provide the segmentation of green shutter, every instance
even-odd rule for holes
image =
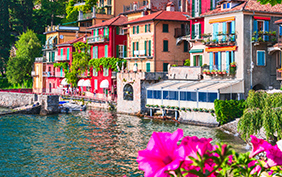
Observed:
[[[105,45],[105,56],[107,59],[108,55],[108,45]]]
[[[119,58],[119,45],[116,45],[116,58]]]
[[[168,28],[168,24],[163,24],[163,32],[169,32]]]
[[[201,38],[201,22],[199,25],[199,38]]]
[[[167,72],[168,71],[168,67],[169,63],[163,63],[163,72]]]
[[[55,58],[55,52],[52,52],[52,62],[54,62]]]
[[[133,41],[132,46],[132,57],[134,57],[135,44]]]
[[[139,51],[139,42],[136,42],[136,50]],[[137,57],[139,56],[138,54]]]
[[[61,60],[63,60],[63,48],[61,48]]]
[[[149,49],[147,50],[149,50],[148,54],[149,52],[149,56],[151,56],[151,40],[149,40],[149,45],[148,43],[149,47],[148,45]]]
[[[146,63],[146,72],[150,72],[150,63]]]
[[[202,65],[202,55],[199,55],[200,65],[201,67]]]
[[[119,27],[117,27],[116,30],[116,34],[119,35]]]
[[[184,41],[184,52],[188,52],[188,41]]]
[[[135,34],[135,26],[133,26],[133,34]]]
[[[150,24],[148,24],[148,31],[150,32],[151,31],[150,28]]]
[[[195,37],[195,25],[193,23],[192,28],[192,39],[196,38]],[[193,2],[194,2],[194,1],[193,0]]]
[[[109,36],[109,28],[107,28],[107,36]]]
[[[144,44],[145,56],[147,56],[147,41],[144,41]]]
[[[139,24],[137,27],[137,34],[139,34]]]
[[[210,0],[210,10],[214,9],[213,8],[213,0]]]
[[[195,0],[192,0],[192,17],[195,17]]]
[[[104,28],[103,31],[103,35],[106,36],[106,28]]]
[[[168,42],[169,41],[165,40],[163,42],[163,50],[164,52],[168,51]]]
[[[196,56],[193,56],[193,66],[196,66]]]
[[[69,48],[67,48],[67,60],[69,60],[69,54],[70,56],[69,49]]]
[[[199,17],[201,14],[201,7],[202,9],[201,4],[201,0],[199,0]]]
[[[145,26],[145,34],[147,31],[147,23]]]
[[[128,46],[124,45],[124,57],[127,57],[127,51],[126,47]]]

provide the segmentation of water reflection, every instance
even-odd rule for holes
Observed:
[[[39,116],[21,115],[5,116],[0,118],[0,140],[1,144],[0,149],[0,176],[102,176],[122,176],[125,174],[128,176],[143,176],[142,172],[138,171],[138,166],[136,159],[138,151],[145,148],[153,131],[167,131],[172,132],[179,128],[183,128],[185,136],[213,137],[215,143],[217,141],[231,142],[237,145],[235,148],[244,151],[244,144],[234,136],[226,134],[218,130],[203,127],[180,125],[173,123],[148,120],[126,115],[121,115],[95,110],[91,110],[86,112],[82,112],[72,115]]]

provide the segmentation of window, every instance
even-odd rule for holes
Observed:
[[[133,26],[133,32],[131,33],[135,34],[135,26]]]
[[[139,34],[139,25],[137,25],[137,34]]]
[[[107,59],[108,55],[108,45],[105,45],[105,56]]]
[[[94,81],[94,90],[97,90],[98,88],[98,80],[96,78]]]
[[[103,70],[103,76],[109,76],[109,69],[104,67]]]
[[[195,8],[194,6],[195,10],[195,17],[198,17],[200,14],[200,0],[195,0]]]
[[[168,25],[169,24],[163,24],[163,31],[164,33],[168,33],[169,32]]]
[[[183,101],[197,101],[197,99],[196,92],[180,92],[180,100]]]
[[[151,32],[151,24],[148,24],[148,32]]]
[[[67,48],[67,60],[71,59],[70,58],[70,48]],[[90,53],[90,52],[89,51],[89,53]]]
[[[164,52],[168,52],[168,40],[164,40],[163,43],[163,50]]]
[[[124,100],[133,101],[133,88],[130,84],[126,84],[123,89],[123,96]]]
[[[265,66],[266,65],[265,62],[265,51],[261,50],[258,50],[257,53],[257,66]]]
[[[151,71],[150,68],[150,62],[147,62],[146,65],[146,72],[150,72]]]
[[[230,9],[231,8],[231,4],[229,3],[225,3],[223,4],[222,5],[222,9]]]
[[[194,55],[193,58],[193,66],[202,66],[202,55]]]
[[[98,76],[98,72],[96,68],[93,68],[93,76]]]
[[[200,38],[200,24],[198,23],[196,24],[195,25],[195,38],[198,39]]]
[[[215,99],[217,99],[217,93],[213,93],[203,92],[199,92],[199,102],[214,102]]]
[[[163,99],[170,100],[178,100],[178,91],[163,91]]]
[[[98,46],[94,46],[93,49],[93,54],[92,58],[98,58]]]
[[[147,31],[147,24],[145,24],[145,34]]]
[[[119,58],[124,58],[124,45],[118,45],[118,52],[119,50],[118,54]]]
[[[163,72],[167,72],[168,71],[168,67],[169,63],[163,63]]]
[[[124,29],[123,28],[119,28],[119,35],[124,35]]]
[[[184,48],[184,52],[188,52],[188,41],[184,41],[184,46],[183,44]]]
[[[147,98],[150,99],[161,99],[161,91],[159,90],[147,90]]]
[[[264,31],[264,21],[258,21],[258,31]]]

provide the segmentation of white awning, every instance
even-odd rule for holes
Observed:
[[[84,85],[84,80],[82,78],[80,81],[79,79],[77,86],[84,86],[83,83]]]
[[[70,84],[68,83],[66,78],[65,78],[61,81],[61,85],[65,86]]]
[[[88,80],[84,80],[83,85],[83,86],[87,87],[91,87],[91,84],[89,78]]]
[[[109,84],[108,80],[103,80],[100,84],[100,88],[109,88]]]

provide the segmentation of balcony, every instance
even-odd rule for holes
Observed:
[[[175,32],[174,37],[176,38],[189,35],[190,34],[188,30],[184,28],[175,28]]]
[[[203,39],[208,38],[207,40],[203,40],[203,44],[207,46],[208,47],[218,47],[231,46],[235,46],[236,40],[236,35],[235,33],[231,34],[225,34],[221,32],[220,31],[217,35],[217,37],[212,39],[211,41],[211,39],[212,35],[210,34],[202,34]]]
[[[62,72],[55,72],[55,75],[52,77],[57,77],[61,78],[65,77],[65,73],[64,72],[60,73]]]
[[[276,80],[282,80],[282,69],[278,69],[276,72]]]
[[[49,71],[50,72],[43,72],[43,77],[56,77],[55,72],[53,72],[53,73]]]
[[[133,53],[132,59],[133,58],[135,57],[136,58],[152,58],[151,53],[148,52],[150,51],[142,50],[135,50]],[[129,58],[130,60],[130,57]]]
[[[272,45],[277,42],[276,31],[268,31],[270,32],[266,31],[256,31],[253,33],[252,42],[255,44],[253,45],[258,45],[265,44],[269,46],[270,45]]]
[[[35,62],[46,62],[46,57],[36,57],[35,60]]]
[[[60,55],[56,57],[55,60],[56,61],[60,62],[61,61],[69,61],[69,58],[68,60],[67,55]]]
[[[95,17],[95,14],[93,13],[83,13],[85,14],[80,14],[78,17],[78,21],[84,20],[91,19]]]
[[[90,44],[93,43],[99,43],[108,42],[109,40],[108,36],[93,36],[86,38],[88,39],[88,43]]]

